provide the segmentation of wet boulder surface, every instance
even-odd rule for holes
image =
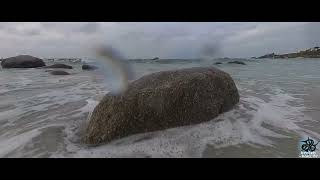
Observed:
[[[127,90],[119,95],[107,94],[96,107],[93,112],[85,133],[84,142],[88,144],[95,145],[109,142],[113,140],[135,134],[167,129],[181,126],[197,124],[203,122],[212,120],[220,114],[229,110],[239,102],[239,94],[236,86],[233,80],[229,74],[214,67],[196,67],[192,68],[158,72],[146,75],[130,83]]]

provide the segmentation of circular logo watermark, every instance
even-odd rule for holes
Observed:
[[[300,156],[298,157],[303,158],[318,158],[318,154],[316,153],[316,149],[319,142],[315,144],[315,141],[312,139],[308,137],[308,139],[304,140],[303,139],[300,143]]]

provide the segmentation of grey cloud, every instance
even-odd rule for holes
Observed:
[[[167,22],[159,23],[145,22],[129,23],[123,22],[119,23],[65,22],[46,22],[42,23],[0,23],[0,54],[5,55],[19,54],[23,52],[31,53],[35,55],[48,56],[90,56],[89,49],[95,45],[103,43],[112,45],[121,51],[127,57],[138,58],[159,56],[165,58],[190,58],[202,56],[217,56],[244,57],[257,56],[274,51],[279,53],[297,50],[298,49],[311,47],[320,42],[318,34],[320,27],[319,23],[267,23],[251,22],[247,23],[235,22],[222,23],[222,22],[213,23],[193,22]]]
[[[260,23],[258,26],[241,31],[235,35],[228,37],[224,44],[223,50],[224,50],[226,54],[230,54],[234,56],[248,57],[253,56],[259,56],[264,54],[273,52],[278,53],[283,53],[292,52],[303,49],[307,48],[312,47],[312,44],[306,42],[306,37],[304,33],[306,27],[306,23]]]
[[[94,23],[87,23],[81,26],[79,30],[80,32],[87,33],[93,33],[97,32],[100,28],[100,24],[96,23],[92,22]]]
[[[32,29],[30,30],[26,30],[24,33],[25,35],[30,36],[40,35],[41,33],[42,32],[38,29]]]
[[[318,22],[314,22],[312,23],[308,23],[305,28],[304,32],[305,40],[307,44],[311,44],[313,46],[320,46],[320,38],[319,34],[320,30],[320,23]]]

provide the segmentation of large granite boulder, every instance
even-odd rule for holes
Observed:
[[[1,63],[2,68],[34,68],[41,67],[45,66],[45,64],[42,59],[38,58],[28,55],[21,55],[17,56],[8,58],[2,60]]]
[[[107,94],[96,107],[93,112],[87,128],[84,140],[87,144],[95,145],[108,142],[117,139],[134,134],[154,131],[181,126],[190,125],[199,123],[211,120],[220,114],[229,110],[240,101],[238,91],[234,82],[230,75],[214,67],[198,67],[192,68],[159,72],[144,76],[139,79],[132,82],[126,91],[119,95]]]

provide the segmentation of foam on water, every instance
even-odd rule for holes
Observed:
[[[294,133],[301,137],[311,137],[320,139],[319,131],[315,131],[309,128],[311,122],[317,122],[317,120],[307,116],[304,112],[311,109],[306,107],[303,97],[307,92],[309,85],[320,81],[309,74],[311,80],[301,83],[289,83],[293,82],[301,82],[299,75],[285,78],[282,74],[282,69],[277,69],[280,62],[270,62],[269,66],[274,65],[267,71],[273,70],[273,77],[262,71],[266,69],[262,64],[251,65],[248,61],[248,66],[235,66],[221,65],[221,69],[230,73],[235,81],[240,94],[240,103],[232,110],[221,115],[210,121],[196,125],[169,129],[166,130],[134,135],[114,141],[108,144],[95,147],[87,147],[81,140],[93,109],[110,89],[110,85],[105,80],[105,73],[80,71],[78,66],[72,70],[74,74],[63,77],[51,76],[45,71],[38,69],[15,71],[11,70],[1,71],[0,83],[4,90],[0,95],[1,102],[0,121],[0,157],[118,157],[201,157],[208,144],[216,149],[245,144],[254,147],[264,146],[273,147],[278,145],[274,138],[282,141],[292,138],[290,134]],[[156,71],[197,66],[199,62],[189,63],[140,63],[134,64],[135,69],[139,76]],[[18,74],[13,77],[12,73]],[[317,73],[318,71],[307,71]],[[311,107],[315,109],[320,107]]]
[[[5,155],[19,147],[24,145],[29,142],[30,142],[31,139],[39,135],[40,133],[41,132],[37,130],[39,129],[34,129],[34,130],[18,135],[10,137],[5,137],[7,136],[2,135],[0,139],[0,156],[1,158]]]
[[[303,121],[311,119],[302,113],[304,106],[296,107],[288,105],[290,101],[299,100],[279,90],[274,90],[280,94],[274,95],[269,102],[267,102],[259,98],[251,96],[242,96],[240,102],[234,109],[219,116],[211,121],[196,125],[169,129],[167,130],[135,135],[111,142],[111,143],[97,147],[89,147],[72,144],[68,144],[68,149],[74,153],[66,155],[73,157],[200,157],[207,145],[210,145],[219,148],[242,144],[271,146],[275,145],[270,138],[291,138],[275,131],[278,129],[285,131],[294,131],[302,136],[308,133],[297,125],[297,121]],[[317,133],[313,133],[313,136],[320,137]],[[60,154],[53,157],[65,157]],[[300,117],[294,119],[290,117]]]

